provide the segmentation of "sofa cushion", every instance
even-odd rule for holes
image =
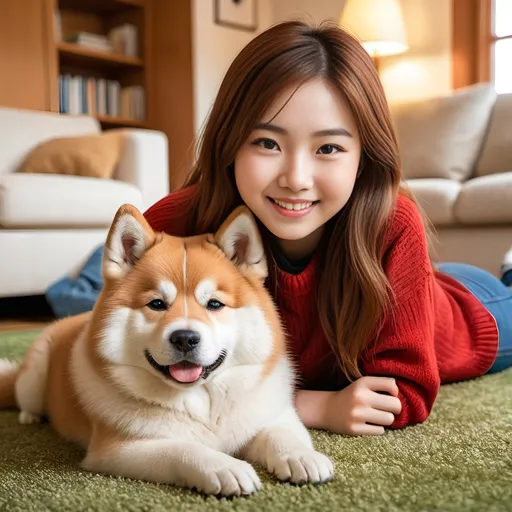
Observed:
[[[406,187],[412,191],[419,204],[423,209],[428,218],[435,226],[444,225],[449,225],[455,223],[454,210],[454,206],[462,186],[461,182],[447,179],[410,179],[405,182]]]
[[[34,173],[61,174],[101,178],[111,178],[120,157],[122,138],[122,132],[116,131],[108,131],[100,134],[76,137],[55,138],[41,143],[28,154],[20,169],[21,172]]]
[[[7,228],[78,228],[109,227],[119,206],[129,202],[140,209],[142,204],[142,193],[137,187],[121,181],[82,177],[39,174],[12,173],[0,175],[0,226]]]
[[[87,135],[100,133],[101,129],[98,121],[91,116],[79,116],[63,115],[56,113],[0,107],[0,174],[11,173],[18,169],[21,163],[29,151],[43,141],[58,137],[65,137]]]
[[[391,111],[399,142],[404,178],[443,178],[465,180],[471,175],[482,145],[492,107],[495,101],[496,93],[493,86],[489,84],[479,84],[460,89],[449,96],[401,104],[391,105]]]
[[[483,176],[496,173],[512,171],[512,93],[508,94],[503,94],[498,96],[492,112],[488,133],[481,155],[477,163],[475,173],[476,176]]]
[[[455,217],[460,223],[473,225],[492,224],[508,224],[512,223],[512,172],[506,172],[472,179],[465,183],[462,188],[455,206]]]

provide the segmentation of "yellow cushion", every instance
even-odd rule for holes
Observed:
[[[101,178],[111,178],[114,172],[119,159],[121,147],[121,134],[117,132],[106,132],[95,135],[65,138],[54,138],[40,144],[31,151],[22,164],[19,171],[27,173],[65,174],[79,176]]]

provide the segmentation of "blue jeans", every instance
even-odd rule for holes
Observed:
[[[486,271],[466,264],[458,263],[443,263],[435,265],[439,271],[452,277],[458,281],[471,291],[494,317],[498,326],[499,340],[498,354],[494,363],[488,373],[496,373],[512,366],[512,289],[508,288],[512,283],[512,271],[506,272],[501,281]]]
[[[103,249],[103,245],[97,248],[90,256],[76,279],[66,276],[51,285],[46,291],[46,299],[56,317],[59,318],[75,315],[92,310],[103,286],[103,282],[101,270],[102,266]]]

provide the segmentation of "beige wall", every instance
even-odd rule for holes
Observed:
[[[452,25],[452,2],[448,0],[401,0],[406,27],[409,50],[404,54],[385,58],[381,60],[381,67],[380,74],[389,102],[406,101],[449,94],[452,90],[451,49]]]
[[[275,22],[285,21],[290,19],[299,18],[308,21],[319,22],[325,19],[333,19],[338,21],[344,5],[345,0],[275,0],[273,3],[273,15]]]
[[[193,45],[195,128],[196,133],[200,130],[214,100],[223,77],[233,59],[244,46],[259,32],[271,25],[273,21],[272,0],[258,0],[258,16],[259,24],[257,32],[248,32],[224,27],[214,24],[214,2],[210,0],[194,0],[192,13],[193,21]]]

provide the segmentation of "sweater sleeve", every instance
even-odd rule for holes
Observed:
[[[154,231],[166,233],[175,236],[186,236],[190,235],[190,224],[193,214],[192,206],[195,187],[191,186],[171,193],[166,196],[149,208],[144,214],[144,216]]]
[[[425,421],[430,413],[439,390],[440,380],[436,357],[434,341],[434,303],[433,296],[434,276],[428,253],[426,237],[422,220],[418,210],[413,202],[407,198],[401,196],[398,201],[396,210],[388,238],[387,250],[383,260],[384,268],[393,292],[392,304],[384,319],[382,327],[374,343],[370,346],[363,363],[363,370],[366,375],[394,377],[397,382],[402,409],[390,428],[399,428]]]

